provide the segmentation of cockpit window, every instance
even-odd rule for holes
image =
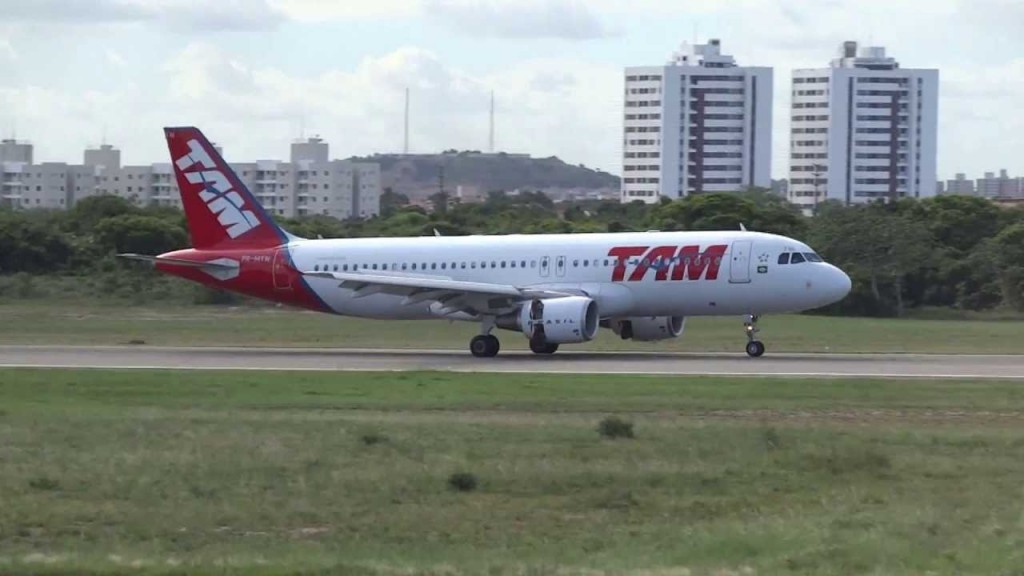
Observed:
[[[823,260],[820,256],[812,252],[803,254],[808,262],[823,262]]]
[[[785,264],[789,264],[790,254],[787,252],[783,253],[781,253],[778,258],[778,264],[783,265]]]
[[[793,253],[791,257],[791,263],[794,264],[806,262],[804,256],[800,253]]]

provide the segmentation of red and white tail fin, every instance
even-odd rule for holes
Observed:
[[[194,127],[169,127],[164,129],[191,237],[192,247],[196,249],[219,248],[257,248],[277,246],[287,242],[289,236],[274,223],[258,202],[200,130]]]

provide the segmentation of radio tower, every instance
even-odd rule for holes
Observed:
[[[409,88],[406,86],[405,93],[404,120],[404,138],[403,153],[408,156],[409,152]]]
[[[489,128],[489,152],[493,154],[495,151],[494,141],[495,133],[495,106],[494,91],[492,90],[490,94],[490,105]]]

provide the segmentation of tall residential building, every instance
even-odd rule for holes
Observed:
[[[933,196],[937,188],[937,145],[938,71],[933,69],[904,69],[880,47],[859,47],[855,41],[844,42],[829,68],[794,70],[793,75],[790,168],[790,201],[808,210],[827,198],[849,204],[874,200]]]
[[[685,43],[665,66],[628,67],[625,71],[623,158],[621,199],[624,203],[638,200],[655,203],[663,196],[678,198],[691,194],[738,191],[753,186],[770,187],[773,72],[769,67],[740,67],[732,56],[722,54],[720,40],[712,39],[706,44],[690,45]]]

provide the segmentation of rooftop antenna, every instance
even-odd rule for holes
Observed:
[[[489,129],[489,152],[493,154],[495,151],[494,139],[495,135],[495,106],[494,91],[492,90],[490,94],[490,106]]]
[[[405,89],[404,116],[404,133],[403,154],[408,155],[409,153],[409,100],[410,98],[408,86]]]

